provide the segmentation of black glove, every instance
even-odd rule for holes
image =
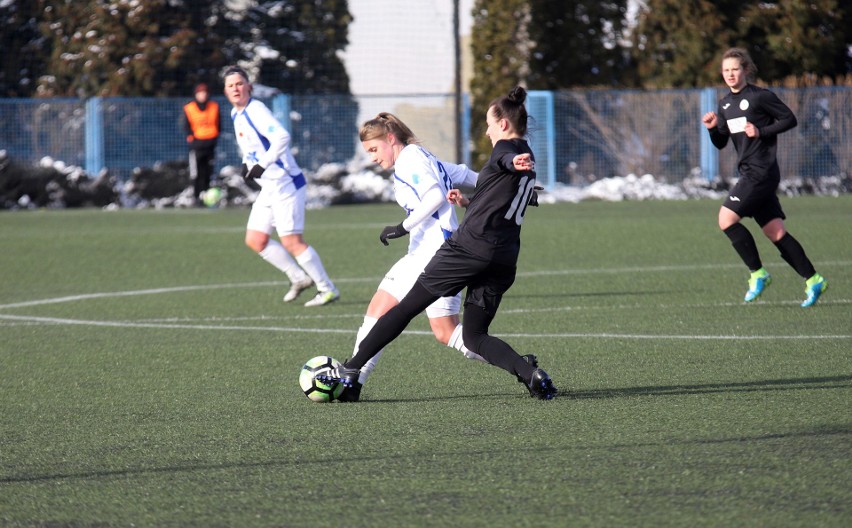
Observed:
[[[386,226],[380,235],[380,240],[385,246],[389,246],[388,239],[394,239],[402,237],[408,234],[408,231],[403,227],[402,223],[395,226]]]
[[[248,168],[246,164],[244,162],[241,166],[240,171],[240,176],[245,180],[247,176],[248,172]]]
[[[530,198],[528,202],[528,206],[537,207],[539,206],[538,198],[538,194],[537,191],[539,190],[543,190],[544,188],[540,186],[534,186],[534,189],[531,194]]]
[[[261,177],[265,169],[258,164],[255,164],[247,174],[244,178],[247,182],[251,180],[257,179]]]

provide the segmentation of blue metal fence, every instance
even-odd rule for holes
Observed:
[[[704,112],[716,109],[717,102],[727,89],[710,89],[645,91],[633,90],[586,90],[530,93],[528,108],[539,130],[533,132],[533,145],[537,160],[537,170],[542,181],[581,185],[604,177],[650,174],[673,183],[697,174],[708,180],[736,177],[736,154],[731,144],[720,152],[713,146],[700,119]],[[787,104],[798,118],[798,127],[779,136],[778,156],[783,178],[811,178],[849,175],[852,171],[852,87],[816,87],[812,88],[774,88],[775,93]]]
[[[0,132],[0,148],[16,160],[34,162],[47,157],[82,167],[93,175],[105,168],[120,178],[127,177],[136,167],[151,167],[158,163],[186,159],[187,149],[182,123],[182,107],[188,99],[174,98],[93,98],[85,101],[70,99],[0,99],[0,117],[4,124]],[[314,171],[326,163],[345,163],[362,154],[358,137],[359,124],[382,111],[394,112],[413,129],[425,146],[446,161],[455,161],[454,98],[449,95],[391,95],[358,97],[346,96],[277,95],[262,99],[289,130],[293,138],[293,151],[303,169]],[[223,127],[216,155],[216,168],[239,163],[239,156],[229,117],[230,105],[225,99],[216,97],[223,112]],[[464,137],[461,144],[469,144],[469,138]]]
[[[559,183],[582,185],[599,178],[649,173],[672,182],[700,173],[706,179],[735,177],[735,153],[730,146],[719,153],[710,143],[700,119],[703,112],[714,108],[724,89],[642,91],[636,90],[531,91],[527,103],[532,120],[530,131],[540,179],[549,186]],[[186,158],[185,135],[181,127],[182,107],[188,99],[170,98],[95,98],[84,101],[72,99],[0,99],[0,149],[19,161],[37,161],[45,156],[85,168],[94,175],[104,167],[121,179],[137,168]],[[470,98],[463,97],[462,135],[464,159],[456,161],[455,108],[452,94],[440,95],[324,96],[274,96],[263,100],[292,132],[295,156],[304,169],[311,172],[328,163],[347,163],[362,154],[357,135],[359,124],[384,110],[395,113],[412,128],[424,145],[445,161],[470,162]],[[823,87],[819,88],[773,89],[798,117],[799,126],[779,137],[779,160],[783,177],[810,177],[848,175],[852,169],[852,87]],[[240,162],[229,118],[230,105],[222,98],[216,98],[223,110],[223,132],[217,152],[216,168]]]

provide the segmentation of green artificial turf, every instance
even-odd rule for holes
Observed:
[[[742,303],[748,274],[715,222],[719,201],[556,204],[528,210],[518,276],[491,328],[523,354],[535,353],[562,393],[552,402],[535,401],[507,372],[472,361],[435,341],[422,315],[387,349],[357,404],[316,404],[303,397],[297,381],[300,365],[317,354],[347,359],[367,305],[384,272],[405,252],[405,238],[383,248],[377,234],[402,218],[397,206],[349,206],[308,212],[306,239],[316,248],[341,292],[341,301],[319,309],[281,303],[286,279],[243,245],[247,209],[166,211],[32,211],[0,214],[0,526],[295,526],[850,526],[852,520],[852,197],[782,199],[789,228],[831,286],[813,309],[799,308],[805,285],[749,220],[773,284],[755,304]]]

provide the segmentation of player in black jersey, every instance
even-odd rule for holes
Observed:
[[[718,219],[720,229],[727,235],[735,249],[751,272],[749,287],[744,300],[750,302],[759,297],[771,282],[771,276],[763,267],[754,239],[748,229],[739,222],[744,217],[753,217],[767,238],[775,244],[784,260],[806,280],[805,292],[807,296],[801,307],[813,306],[827,287],[827,281],[816,272],[800,243],[786,231],[784,223],[785,216],[776,193],[780,180],[780,172],[776,156],[777,135],[797,126],[797,121],[791,110],[772,92],[749,83],[748,79],[756,75],[756,69],[747,51],[739,48],[732,48],[724,53],[722,63],[722,77],[731,91],[719,101],[717,112],[707,112],[702,118],[714,145],[720,149],[724,148],[730,139],[737,151],[739,179],[720,209]]]
[[[459,227],[438,250],[407,295],[398,304],[379,319],[371,331],[361,342],[357,353],[340,367],[316,378],[326,382],[338,381],[349,387],[356,386],[360,369],[379,351],[399,335],[413,318],[438,298],[454,295],[467,287],[464,305],[463,341],[466,347],[491,363],[515,375],[527,388],[532,396],[542,399],[551,399],[558,393],[549,376],[531,356],[522,357],[507,343],[487,333],[504,294],[514,282],[520,246],[520,229],[535,186],[534,156],[526,140],[527,114],[524,104],[527,91],[517,86],[507,95],[493,100],[487,112],[487,133],[494,148],[489,160],[479,173],[475,191],[468,201],[457,191],[450,191],[448,198],[451,202],[469,206]],[[408,234],[401,225],[385,227],[381,235],[382,240],[397,238]],[[341,400],[348,399],[345,388]]]

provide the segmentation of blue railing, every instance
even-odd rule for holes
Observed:
[[[706,89],[642,91],[638,90],[585,90],[529,93],[528,108],[537,125],[537,132],[532,132],[539,176],[548,182],[581,185],[606,177],[650,174],[673,183],[697,175],[709,181],[736,177],[736,154],[731,144],[720,152],[713,146],[700,118],[706,111],[715,109],[726,89]],[[783,178],[812,178],[850,175],[852,167],[852,87],[773,88],[798,118],[798,127],[779,136],[778,157]]]
[[[715,108],[725,89],[711,89],[645,91],[628,90],[531,91],[527,104],[531,116],[530,139],[536,156],[539,179],[549,187],[558,184],[582,185],[599,178],[649,173],[672,182],[697,175],[708,180],[735,176],[735,154],[732,147],[717,152],[700,121],[702,113]],[[35,162],[46,156],[85,168],[92,175],[106,168],[121,179],[135,169],[186,158],[186,145],[181,123],[184,98],[95,98],[86,100],[66,99],[0,99],[0,149],[19,162]],[[462,138],[455,138],[453,94],[437,95],[384,95],[380,96],[278,95],[263,99],[293,135],[294,152],[300,165],[309,173],[328,163],[346,164],[363,154],[357,137],[360,123],[385,110],[396,114],[408,124],[426,147],[446,161],[470,163],[471,120],[469,96],[462,97]],[[773,89],[797,115],[799,126],[779,137],[778,153],[783,177],[847,176],[852,170],[852,87],[776,88]],[[222,98],[216,98],[223,110],[223,128],[216,159],[217,169],[240,161],[229,118],[230,105]],[[456,141],[462,142],[463,159],[456,160]]]

